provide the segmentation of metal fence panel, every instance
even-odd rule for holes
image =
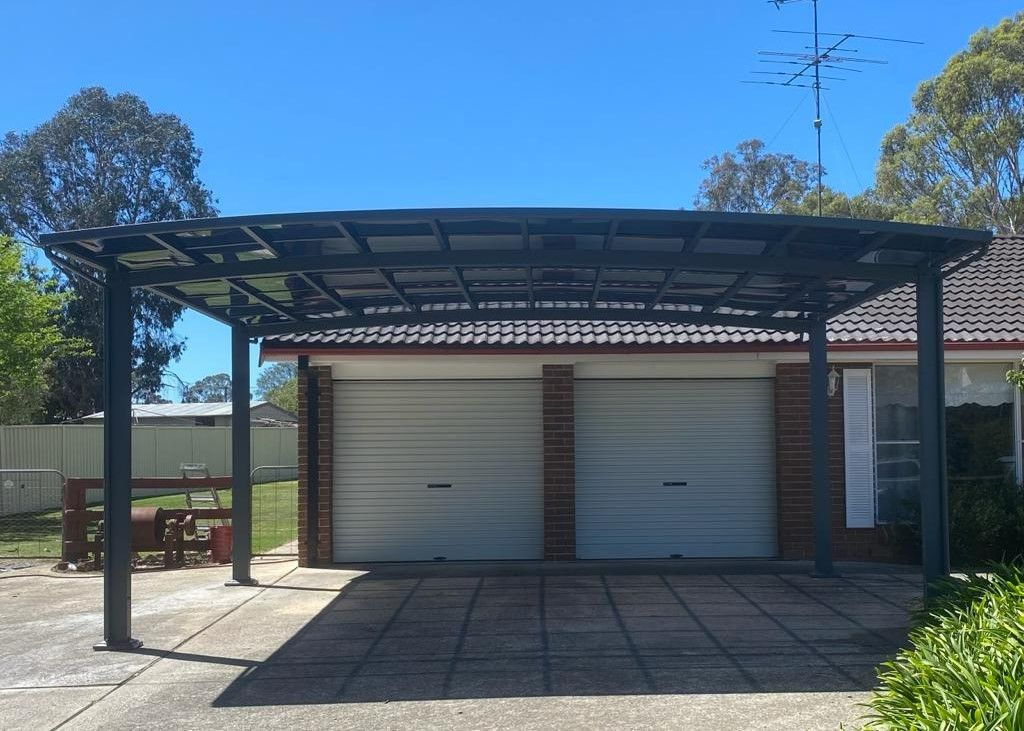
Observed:
[[[0,469],[0,558],[59,558],[61,553],[60,547],[61,521],[60,508],[65,477],[59,471],[51,469]]]
[[[27,426],[25,427],[0,427],[0,469],[63,469],[63,446],[64,426]]]
[[[103,430],[101,426],[61,426],[64,449],[62,471],[70,477],[97,477],[102,476],[103,452]],[[3,467],[3,457],[0,455],[0,467]],[[21,429],[25,427],[8,427],[12,429]]]
[[[297,555],[297,489],[298,469],[296,465],[260,465],[251,472],[252,496],[252,551],[254,555]]]
[[[230,474],[231,469],[230,450],[230,441],[231,429],[226,427],[209,427],[207,428],[194,428],[192,433],[193,445],[193,462],[206,464],[211,474]]]
[[[157,442],[157,431],[150,429],[132,431],[132,477],[157,476],[156,455],[158,447]]]
[[[194,451],[193,446],[194,437],[192,428],[157,428],[150,429],[155,437],[159,433],[159,439],[154,438],[153,471],[149,474],[143,475],[136,472],[133,464],[133,475],[138,476],[175,476],[180,475],[180,463],[185,462],[193,462]],[[182,460],[181,455],[189,455],[189,459]],[[137,428],[133,433],[133,440],[136,436]],[[214,472],[211,468],[211,474],[221,474]]]

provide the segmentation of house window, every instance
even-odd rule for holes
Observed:
[[[194,418],[194,426],[215,426],[215,421],[214,417],[206,417],[200,416]]]
[[[948,477],[951,485],[1001,481],[1015,477],[1020,428],[1013,387],[1005,380],[1006,364],[978,363],[974,364],[946,364],[945,385]],[[876,502],[877,523],[897,522],[914,518],[919,497],[919,438],[917,418],[917,369],[914,365],[875,366]]]

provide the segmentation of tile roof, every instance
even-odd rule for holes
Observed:
[[[800,342],[800,334],[729,327],[606,321],[517,321],[410,325],[366,328],[268,337],[263,341],[269,350],[276,348],[300,349],[306,344],[312,349],[328,347],[356,348],[421,347],[493,347],[502,348],[548,346],[681,345],[788,343]],[[994,239],[986,256],[947,277],[944,292],[946,342],[1024,342],[1024,236],[1002,236]],[[866,343],[911,343],[916,340],[914,286],[903,286],[837,317],[829,322],[829,338],[831,342]]]

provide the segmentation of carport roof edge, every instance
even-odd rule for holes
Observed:
[[[142,287],[258,336],[394,324],[526,320],[607,320],[722,325],[805,332],[814,320],[835,316],[921,274],[982,252],[993,236],[988,231],[851,219],[696,211],[582,208],[446,208],[275,214],[155,222],[44,234],[39,242],[63,269],[79,274],[90,271],[122,274],[132,287]]]

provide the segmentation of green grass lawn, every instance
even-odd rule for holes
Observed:
[[[297,484],[294,480],[253,485],[253,529],[252,544],[254,553],[266,553],[297,538]],[[60,557],[61,521],[60,510],[38,513],[23,513],[0,517],[0,557],[52,557],[56,559]],[[133,499],[133,506],[143,507],[186,508],[184,494],[175,494]],[[231,507],[231,490],[220,490],[219,493],[223,507]],[[210,507],[205,503],[196,507]]]

